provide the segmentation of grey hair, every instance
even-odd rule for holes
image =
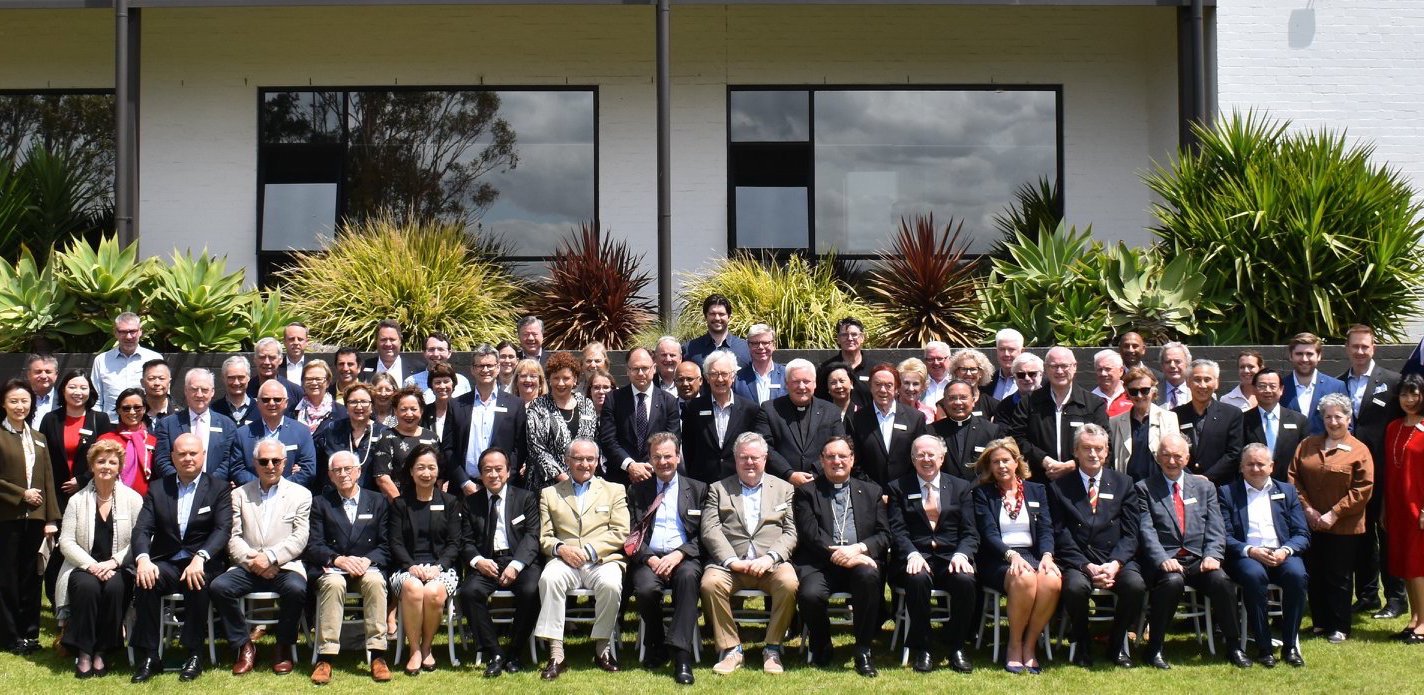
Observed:
[[[1348,417],[1353,416],[1353,403],[1350,397],[1344,394],[1336,393],[1332,393],[1322,397],[1317,407],[1318,412],[1324,415],[1326,408],[1331,406],[1340,408]]]
[[[338,458],[349,458],[351,463],[357,467],[361,467],[361,462],[354,452],[347,450],[340,450],[330,454],[328,465],[337,463]]]
[[[1190,443],[1188,439],[1178,431],[1169,431],[1161,435],[1159,442],[1159,446],[1158,451],[1160,452],[1164,444],[1170,440],[1178,442],[1190,452]]]
[[[1188,363],[1192,363],[1192,357],[1189,348],[1183,343],[1176,341],[1172,341],[1164,344],[1160,347],[1159,354],[1159,360],[1166,355],[1169,350],[1178,350],[1182,352],[1184,356],[1184,361]]]
[[[1259,451],[1266,454],[1267,458],[1274,463],[1273,455],[1270,449],[1265,444],[1258,442],[1253,442],[1246,445],[1243,449],[1241,454],[1240,461],[1244,464],[1249,454]]]
[[[1124,366],[1120,353],[1115,350],[1109,349],[1103,349],[1094,354],[1094,365],[1103,360],[1107,360],[1120,369]]]
[[[769,451],[769,446],[764,437],[760,434],[756,432],[744,432],[737,437],[734,443],[734,454],[740,454],[749,446],[760,446],[765,451]]]
[[[1101,438],[1105,440],[1109,439],[1108,432],[1100,426],[1094,423],[1085,423],[1074,432],[1073,441],[1073,447],[1076,449],[1081,443],[1083,439],[1088,437]]]
[[[736,355],[729,350],[714,350],[705,357],[701,367],[703,374],[709,373],[713,365],[722,362],[730,361],[732,364],[732,370],[734,373],[740,369],[739,361]]]
[[[282,343],[276,339],[270,336],[268,337],[263,337],[255,343],[253,353],[258,354],[265,346],[272,346],[276,347],[280,350],[282,347]]]
[[[1218,362],[1208,359],[1200,358],[1190,362],[1190,370],[1194,370],[1199,367],[1210,368],[1214,378],[1220,378],[1220,368]]]
[[[749,338],[760,335],[767,334],[771,335],[771,340],[774,342],[776,338],[776,331],[767,324],[759,323],[751,326],[746,333],[746,337]]]
[[[570,456],[575,445],[582,443],[593,445],[597,449],[599,444],[592,438],[584,436],[580,436],[571,440],[565,450],[564,454],[566,458]]]
[[[1041,372],[1043,368],[1043,360],[1036,355],[1028,352],[1022,352],[1013,361],[1010,368],[1016,372],[1022,366],[1026,366],[1030,365],[1034,366]]]
[[[250,375],[252,370],[250,361],[244,356],[239,355],[235,355],[226,359],[222,364],[221,368],[224,373],[231,366],[237,365],[242,367],[246,373]]]
[[[794,370],[810,370],[812,377],[815,381],[817,368],[813,363],[806,359],[798,358],[790,361],[786,364],[785,373],[789,375]]]
[[[487,343],[481,343],[472,350],[472,361],[485,356],[493,356],[498,358],[498,351],[491,345]]]
[[[116,328],[119,324],[136,323],[141,323],[141,319],[137,313],[130,311],[125,311],[114,318],[114,325]]]
[[[185,386],[189,385],[195,377],[205,378],[211,388],[215,383],[215,377],[212,371],[206,368],[200,367],[195,367],[190,369],[185,373],[184,380]]]
[[[925,434],[917,437],[912,443],[912,451],[916,448],[924,446],[929,446],[937,451],[941,457],[947,453],[947,446],[943,438],[932,434]]]
[[[269,444],[275,445],[282,451],[285,457],[285,447],[281,441],[275,438],[269,437],[265,437],[260,439],[254,444],[253,455],[254,460],[260,456],[260,451],[263,446]]]
[[[1003,342],[1016,343],[1022,347],[1024,344],[1024,335],[1016,329],[1010,328],[999,329],[995,335],[995,341],[996,345]]]

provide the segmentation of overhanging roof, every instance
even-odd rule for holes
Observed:
[[[492,5],[651,5],[655,0],[129,0],[129,7],[174,8],[338,6]],[[673,4],[780,5],[939,5],[962,6],[1080,6],[1095,7],[1158,6],[1169,7],[1191,5],[1190,0],[677,0]],[[0,9],[80,9],[113,8],[113,0],[0,0]],[[1204,0],[1204,5],[1215,6],[1217,0]]]

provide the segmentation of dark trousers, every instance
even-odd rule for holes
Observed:
[[[89,572],[75,569],[68,576],[68,599],[69,616],[61,642],[73,652],[84,654],[97,654],[122,645],[122,628],[134,575],[123,571],[116,572],[108,581],[101,581]]]
[[[466,569],[466,578],[457,590],[462,609],[475,633],[480,650],[492,655],[504,655],[498,644],[498,632],[490,614],[489,605],[490,596],[496,591],[507,589],[514,594],[514,620],[511,633],[510,652],[517,656],[528,641],[539,612],[539,587],[540,565],[534,564],[522,569],[513,583],[507,587],[499,587],[497,578],[489,578],[472,569]],[[510,561],[509,556],[495,560],[500,572],[504,571]]]
[[[206,628],[212,582],[216,575],[214,571],[207,569],[204,588],[192,592],[181,580],[182,571],[188,566],[190,560],[177,561],[157,560],[158,577],[152,589],[146,590],[135,586],[133,597],[135,616],[134,630],[130,637],[130,645],[137,651],[147,654],[156,655],[160,640],[161,597],[178,592],[183,595],[184,622],[181,631],[181,643],[187,648],[189,655],[200,653],[207,640]],[[212,567],[215,563],[205,563],[205,569]]]
[[[1386,531],[1380,522],[1382,494],[1376,494],[1367,503],[1366,529],[1357,550],[1354,579],[1355,596],[1359,600],[1371,602],[1379,600],[1380,586],[1384,588],[1384,601],[1402,607],[1408,604],[1404,580],[1388,574],[1388,541]],[[1377,480],[1376,490],[1383,489]]]
[[[929,650],[932,625],[929,621],[932,590],[946,591],[949,596],[950,614],[945,640],[950,651],[960,651],[974,629],[977,617],[975,606],[979,594],[974,574],[950,572],[948,562],[937,558],[926,558],[930,568],[930,572],[911,575],[899,570],[892,583],[904,589],[909,621],[906,646],[913,651]]]
[[[240,599],[249,593],[258,592],[274,592],[278,594],[279,620],[275,632],[278,644],[294,644],[297,638],[298,626],[305,604],[306,590],[306,578],[303,572],[281,570],[273,579],[265,579],[242,568],[232,568],[211,582],[212,604],[222,620],[225,635],[230,647],[237,649],[249,641],[249,628],[240,606]]]
[[[1114,585],[1110,590],[1115,597],[1114,618],[1108,644],[1108,653],[1114,656],[1123,649],[1124,637],[1129,630],[1134,629],[1139,621],[1146,592],[1146,584],[1135,562],[1129,562],[1118,571]],[[1088,576],[1078,568],[1068,567],[1062,571],[1063,589],[1060,601],[1069,618],[1072,628],[1072,640],[1077,643],[1080,650],[1087,650],[1089,643],[1089,599],[1094,587]]]
[[[44,521],[24,519],[0,522],[0,646],[8,646],[20,639],[37,639],[39,634],[41,578],[38,572],[37,554],[43,538]]]
[[[830,626],[828,613],[829,599],[832,593],[841,592],[851,593],[851,604],[854,608],[853,627],[856,650],[869,650],[881,625],[880,613],[884,595],[884,581],[878,568],[865,565],[847,568],[829,564],[825,567],[796,565],[799,582],[797,601],[799,611],[808,633],[810,648],[813,654],[824,654],[831,648]]]
[[[1305,553],[1306,568],[1308,572],[1308,594],[1310,610],[1314,625],[1328,633],[1337,631],[1347,634],[1351,632],[1352,610],[1352,599],[1353,559],[1363,535],[1340,535],[1322,532],[1312,532],[1310,548]]]
[[[1146,652],[1148,656],[1159,654],[1168,629],[1186,586],[1191,586],[1200,594],[1211,600],[1215,624],[1220,627],[1227,649],[1237,649],[1240,636],[1237,621],[1235,587],[1224,571],[1219,569],[1206,572],[1201,571],[1199,558],[1188,557],[1179,559],[1185,572],[1165,572],[1157,567],[1149,568],[1146,579],[1149,586],[1149,628],[1150,636]]]
[[[660,578],[645,564],[639,564],[630,571],[632,590],[639,616],[644,624],[644,647],[649,654],[655,654],[664,644],[676,650],[691,652],[699,614],[698,601],[701,590],[702,567],[699,560],[685,559],[680,562],[666,581]],[[671,590],[672,611],[670,632],[664,629],[662,601],[664,590]]]
[[[1250,633],[1260,653],[1272,653],[1267,601],[1268,583],[1282,587],[1282,644],[1286,649],[1298,645],[1298,634],[1306,600],[1307,576],[1304,560],[1292,555],[1279,567],[1268,567],[1251,558],[1231,558],[1224,564],[1228,575],[1241,586]]]

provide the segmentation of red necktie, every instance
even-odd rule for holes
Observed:
[[[1174,482],[1172,485],[1172,493],[1176,517],[1180,528],[1185,534],[1185,507],[1181,492],[1179,483]]]
[[[1099,498],[1096,477],[1090,477],[1089,480],[1088,495],[1088,499],[1092,513],[1096,514]]]

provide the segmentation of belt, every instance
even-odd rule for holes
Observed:
[[[492,554],[492,558],[499,559],[512,556],[513,555],[512,551],[508,550],[503,550],[501,551],[496,551]]]

